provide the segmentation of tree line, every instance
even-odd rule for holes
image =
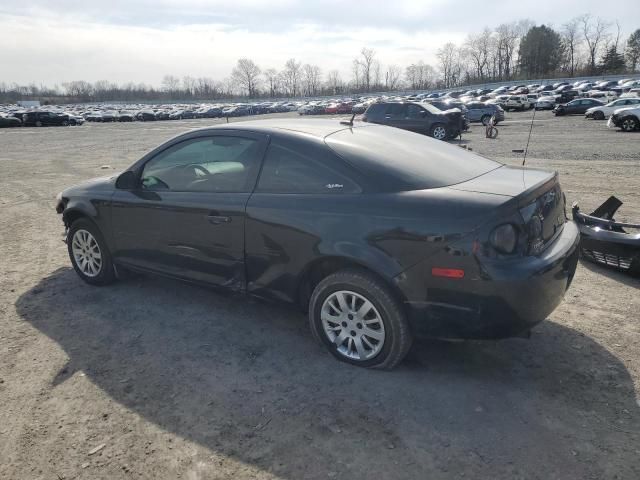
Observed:
[[[586,14],[574,18],[558,27],[550,25],[536,25],[528,19],[507,23],[472,34],[459,44],[447,43],[438,49],[434,66],[419,60],[411,65],[383,64],[375,50],[364,47],[351,62],[349,76],[345,79],[339,70],[324,71],[318,66],[290,58],[281,68],[261,67],[251,58],[239,58],[229,77],[222,80],[200,77],[165,75],[159,87],[136,83],[119,84],[105,80],[94,82],[74,81],[51,87],[0,83],[0,102],[9,102],[21,99],[38,99],[51,102],[152,101],[182,100],[187,101],[227,99],[242,97],[254,99],[267,98],[302,97],[448,88],[481,83],[528,79],[601,75],[637,72],[640,62],[640,28],[623,40],[619,24]]]

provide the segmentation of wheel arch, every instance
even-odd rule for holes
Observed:
[[[330,275],[339,271],[347,269],[354,269],[366,272],[376,278],[389,288],[392,293],[404,308],[406,298],[396,284],[393,282],[391,277],[378,270],[373,269],[360,260],[352,257],[334,255],[330,255],[314,259],[305,266],[298,278],[298,288],[296,298],[301,308],[306,311],[313,291],[320,281]]]

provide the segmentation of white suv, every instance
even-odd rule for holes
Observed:
[[[527,95],[510,95],[502,104],[502,106],[505,111],[510,110],[525,110],[531,108],[533,104],[531,99],[528,98]]]

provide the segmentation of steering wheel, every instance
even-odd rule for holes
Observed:
[[[211,174],[210,173],[206,168],[201,165],[197,164],[191,164],[187,167],[192,167],[196,173],[196,176],[208,176]],[[203,175],[199,175],[198,173],[199,172]]]

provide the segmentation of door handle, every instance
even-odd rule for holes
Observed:
[[[208,215],[207,218],[210,224],[217,225],[231,222],[231,217],[226,216],[214,215]]]

